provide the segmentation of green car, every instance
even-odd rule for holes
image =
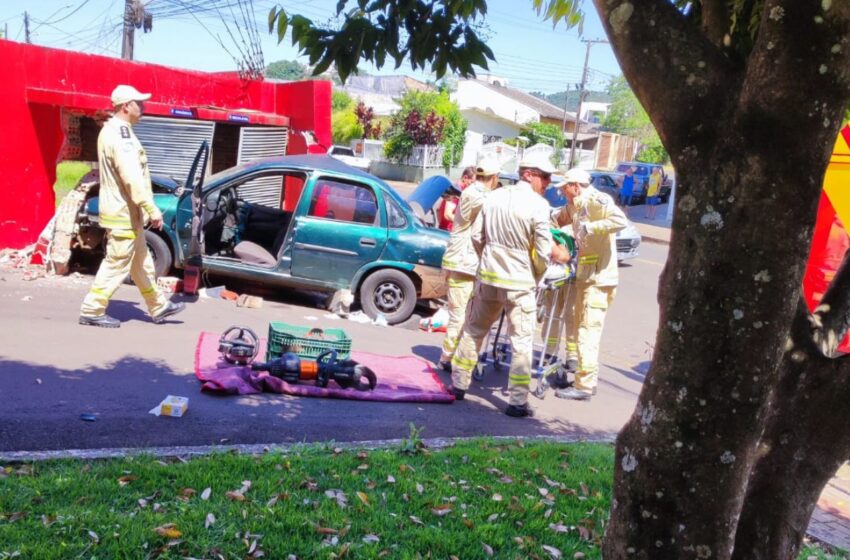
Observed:
[[[277,287],[329,291],[348,289],[359,299],[362,309],[373,319],[381,313],[390,324],[400,323],[411,317],[418,300],[437,300],[446,296],[446,282],[440,263],[448,241],[448,233],[425,225],[395,190],[378,178],[325,155],[296,155],[261,159],[194,181],[192,171],[185,187],[176,186],[170,193],[160,185],[154,200],[165,216],[162,232],[145,232],[161,274],[163,259],[180,270],[191,264],[220,277],[231,277]],[[85,214],[90,222],[97,222],[97,198],[88,201]],[[201,147],[192,169],[206,168],[199,161],[206,148]],[[154,184],[167,182],[154,178]]]

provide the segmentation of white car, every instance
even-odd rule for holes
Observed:
[[[343,146],[331,146],[328,151],[328,155],[345,163],[351,166],[368,172],[371,162],[369,159],[355,154],[352,148]]]

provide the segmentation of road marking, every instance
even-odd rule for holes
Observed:
[[[633,259],[637,262],[640,262],[654,265],[659,266],[664,266],[664,263],[661,263],[644,259],[638,258]]]

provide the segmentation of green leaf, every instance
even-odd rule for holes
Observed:
[[[287,29],[288,23],[288,18],[286,13],[282,10],[281,10],[278,17],[277,31],[278,39],[278,44],[283,41]]]
[[[268,25],[269,33],[272,33],[274,29],[274,22],[276,18],[277,11],[277,7],[272,7],[269,12],[268,19]]]

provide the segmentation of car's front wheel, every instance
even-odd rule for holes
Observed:
[[[412,280],[404,272],[393,269],[382,269],[371,274],[362,284],[360,290],[360,299],[362,308],[367,315],[374,319],[381,313],[389,324],[396,324],[407,320],[413,313],[416,303],[416,289]]]
[[[167,242],[155,233],[149,230],[145,230],[145,239],[147,247],[153,261],[157,277],[167,276],[172,267],[172,256]]]
[[[156,278],[167,276],[172,267],[173,259],[168,243],[161,237],[155,233],[149,230],[144,231],[146,245],[149,253],[153,261]],[[133,284],[130,273],[125,278],[124,282],[128,284]]]

